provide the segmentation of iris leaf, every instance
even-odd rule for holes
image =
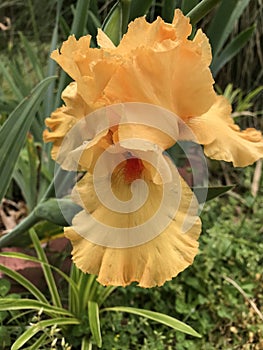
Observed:
[[[237,55],[239,51],[243,48],[252,36],[254,33],[256,27],[253,25],[240,33],[225,47],[219,55],[214,58],[212,63],[211,65],[211,69],[213,73],[214,76],[216,76],[220,69],[236,55]]]
[[[145,1],[137,0],[132,0],[131,4],[130,13],[130,21],[131,21],[138,17],[145,15],[148,11],[151,6],[154,2],[153,0],[143,0]],[[172,0],[169,0],[165,2],[172,2]]]
[[[222,0],[222,2],[211,22],[207,31],[207,35],[209,38],[212,48],[214,58],[218,55],[233,29],[240,16],[241,16],[244,10],[248,5],[251,0]]]
[[[118,45],[121,39],[122,35],[122,7],[120,2],[117,2],[111,9],[104,21],[102,25],[102,29],[115,45]]]
[[[51,327],[55,325],[59,326],[68,325],[78,324],[81,322],[75,318],[69,318],[63,317],[65,318],[54,318],[46,320],[41,321],[33,325],[29,328],[17,339],[13,345],[12,344],[11,350],[16,350],[21,349],[22,346],[36,334],[41,331],[42,331],[46,328]]]
[[[235,185],[231,185],[227,186],[223,186],[205,187],[194,187],[193,190],[197,198],[199,203],[203,203],[213,199],[227,192],[235,187]]]
[[[209,13],[221,0],[203,0],[195,6],[191,11],[186,14],[186,16],[190,17],[191,24],[193,25],[197,23]]]
[[[101,312],[104,311],[109,311],[124,312],[133,314],[147,318],[173,328],[173,329],[196,337],[200,337],[202,336],[193,329],[193,328],[182,322],[170,316],[156,312],[148,310],[129,307],[117,306],[119,307],[113,307],[102,309]]]
[[[12,177],[15,166],[21,150],[25,142],[26,135],[31,125],[39,107],[45,96],[48,86],[56,77],[48,77],[42,81],[35,87],[30,95],[22,100],[22,101],[11,114],[2,126],[0,130],[0,176],[1,180],[0,189],[0,200],[2,199],[6,192]]]
[[[100,326],[99,312],[99,308],[97,303],[93,301],[89,301],[88,304],[88,309],[89,323],[92,335],[93,335],[95,342],[98,347],[100,347],[102,346],[102,342]]]

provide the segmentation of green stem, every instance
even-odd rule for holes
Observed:
[[[189,12],[185,15],[189,17],[190,17],[191,24],[193,25],[200,21],[203,17],[213,9],[221,0],[203,0],[197,5]]]

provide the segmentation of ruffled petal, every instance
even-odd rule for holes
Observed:
[[[53,145],[51,153],[52,159],[57,160],[60,149],[64,139],[69,132],[79,120],[85,117],[90,111],[90,109],[77,92],[77,85],[74,81],[66,87],[62,94],[62,99],[66,102],[66,106],[62,106],[54,111],[49,118],[46,118],[45,123],[49,129],[44,130],[43,134],[43,138],[45,142],[53,142]],[[60,160],[62,155],[60,154]],[[66,157],[68,155],[63,155]]]
[[[172,24],[166,23],[159,17],[152,23],[148,23],[144,17],[137,18],[129,24],[128,31],[123,37],[118,47],[116,49],[114,53],[123,56],[130,55],[137,47],[150,47],[154,50],[159,51],[168,50],[178,45],[179,41],[186,40],[191,33],[192,29],[189,18],[185,17],[180,10],[175,10],[173,22]]]
[[[51,130],[45,129],[43,133],[43,138],[44,142],[53,142],[53,146],[51,151],[51,155],[52,159],[56,160],[61,145],[63,141],[64,137],[70,129],[75,125],[76,119],[66,113],[66,107],[59,108],[51,114],[51,117],[46,119],[46,124],[49,128]]]
[[[86,190],[81,189],[89,200],[84,202],[89,206],[73,218],[73,226],[65,229],[65,236],[71,240],[73,247],[73,260],[77,267],[86,272],[98,275],[98,281],[104,285],[118,285],[125,286],[135,281],[142,287],[146,288],[161,285],[166,281],[171,279],[191,264],[198,251],[198,239],[200,232],[200,221],[197,217],[197,204],[193,197],[193,193],[183,181],[178,179],[182,191],[176,212],[171,218],[171,208],[160,208],[169,219],[169,223],[159,235],[139,245],[132,246],[134,235],[134,229],[151,218],[161,204],[160,200],[162,191],[160,186],[148,182],[150,194],[142,210],[138,210],[133,213],[127,214],[115,213],[98,202],[91,178],[89,174],[85,181]],[[108,238],[114,242],[115,228],[122,230],[122,235],[127,234],[123,231],[128,228],[131,234],[128,247],[116,248],[108,245],[96,244],[96,237],[102,237],[107,242]],[[114,193],[122,199],[129,199],[131,192],[130,185],[125,184],[120,177],[118,182],[112,184]],[[148,232],[142,225],[139,234],[147,240]],[[184,233],[182,231],[186,221],[192,221]],[[104,232],[100,226],[101,220],[105,226]],[[85,232],[88,232],[89,239],[85,238]]]
[[[263,140],[261,132],[253,128],[249,128],[245,130],[240,130],[239,126],[235,124],[231,116],[231,107],[228,101],[222,96],[218,96],[215,104],[210,108],[208,112],[198,117],[190,119],[188,125],[192,129],[198,140],[204,147],[205,154],[212,159],[223,160],[229,162],[233,162],[234,167],[243,167],[252,164],[259,159],[263,157]]]
[[[168,51],[158,52],[154,52],[148,48],[138,48],[135,55],[120,67],[112,77],[108,84],[105,88],[104,93],[111,103],[126,102],[141,102],[153,104],[168,109],[186,121],[188,117],[202,114],[206,112],[214,102],[216,97],[213,87],[213,79],[210,71],[205,61],[201,58],[199,53],[193,48],[192,44],[186,45],[180,45]]]
[[[201,29],[198,29],[196,34],[193,40],[193,44],[194,44],[197,51],[200,55],[202,59],[205,63],[209,66],[212,60],[212,52],[211,47],[209,43],[208,37],[203,33]]]
[[[92,70],[89,75],[82,76],[78,81],[78,92],[82,97],[85,102],[94,110],[100,108],[109,104],[107,96],[104,95],[104,90],[110,80],[114,75],[120,64],[119,62],[119,58],[112,58],[108,57],[108,58],[98,60],[98,61],[93,63]]]
[[[60,50],[56,50],[51,53],[51,58],[55,60],[63,69],[64,71],[68,73],[71,78],[75,80],[81,76],[81,72],[75,59],[79,51],[83,55],[89,51],[90,41],[91,37],[90,35],[84,36],[77,40],[74,35],[70,35],[68,40],[63,43]]]

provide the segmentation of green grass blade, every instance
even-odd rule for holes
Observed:
[[[58,0],[57,2],[56,17],[55,24],[52,36],[50,47],[50,53],[57,48],[58,37],[59,21],[63,0]],[[45,116],[49,116],[51,113],[56,107],[54,104],[54,97],[55,81],[53,81],[48,88],[47,94],[47,98],[44,101],[44,106]],[[47,76],[52,76],[56,74],[57,65],[56,62],[49,57],[48,60],[47,72]],[[44,145],[47,146],[47,144]]]
[[[11,77],[12,77],[13,83],[11,83],[15,85],[10,85],[10,86],[13,91],[14,95],[17,95],[18,101],[19,101],[27,95],[29,94],[31,88],[29,86],[30,83],[26,80],[24,76],[24,72],[21,71],[21,67],[16,59],[15,59],[8,63],[8,71]],[[15,86],[15,88],[19,89],[19,94],[21,97],[20,99],[17,93],[13,90],[13,86]]]
[[[40,301],[45,302],[43,303],[48,303],[47,299],[46,298],[42,292],[33,284],[27,279],[23,276],[17,272],[12,270],[5,266],[1,265],[0,266],[0,271],[4,273],[7,277],[8,276],[14,280],[19,284],[28,290],[34,297]]]
[[[86,287],[85,292],[83,296],[86,300],[89,300],[96,301],[97,303],[96,296],[97,293],[99,285],[96,280],[97,276],[95,275],[89,275],[88,283]]]
[[[79,308],[80,315],[86,312],[86,307],[88,303],[88,300],[90,300],[89,295],[90,283],[90,279],[92,275],[86,274],[83,272],[82,271],[79,277],[78,282],[79,300],[81,301],[82,307]]]
[[[239,52],[246,44],[252,36],[254,33],[256,27],[253,25],[240,33],[225,47],[219,55],[215,57],[211,65],[211,69],[213,73],[214,78],[215,77],[222,67],[228,62],[235,56],[239,53]]]
[[[28,136],[26,142],[26,147],[27,148],[23,149],[17,162],[13,173],[13,177],[18,185],[22,193],[27,205],[28,209],[30,213],[37,205],[38,193],[38,184],[39,178],[38,180],[39,162],[38,153],[35,145],[33,137]]]
[[[77,38],[83,35],[85,30],[87,20],[88,16],[88,13],[90,5],[90,0],[78,0],[77,3],[73,21],[71,29],[71,34],[74,34]]]
[[[11,350],[18,350],[29,340],[36,334],[41,331],[43,331],[47,328],[55,325],[59,326],[68,325],[80,324],[80,321],[74,318],[54,318],[52,319],[45,320],[38,322],[38,323],[31,326],[17,339],[13,345],[12,344]]]
[[[39,59],[32,48],[32,47],[29,42],[23,34],[22,32],[19,32],[19,37],[23,46],[25,50],[35,73],[37,77],[40,81],[44,79],[44,71],[42,67],[41,63]]]
[[[52,271],[49,265],[45,264],[42,264],[42,262],[48,263],[48,261],[45,253],[41,245],[37,235],[34,230],[35,229],[31,229],[29,232],[32,241],[38,257],[41,262],[41,264],[45,278],[46,282],[47,283],[53,304],[58,307],[61,307],[62,305],[60,298]]]
[[[47,336],[44,332],[36,341],[36,342],[26,349],[31,350],[41,349],[41,347],[45,342],[47,338]]]
[[[194,194],[195,194],[197,198],[199,203],[204,203],[217,197],[227,192],[235,187],[235,185],[230,185],[228,186],[222,186],[204,187],[193,187]]]
[[[11,298],[5,297],[7,298],[1,298],[0,301],[0,311],[7,310],[20,310],[29,309],[36,310],[40,311],[41,310],[47,314],[52,316],[57,314],[71,317],[73,316],[69,311],[65,309],[52,306],[45,302],[41,302],[36,300],[23,298],[25,299],[17,299]]]
[[[115,45],[118,45],[121,39],[122,35],[122,12],[121,3],[117,2],[111,9],[104,21],[102,25],[102,29],[107,35]]]
[[[37,150],[34,141],[33,137],[28,137],[27,140],[26,146],[27,150],[28,164],[28,172],[30,177],[26,190],[28,194],[30,194],[31,199],[30,200],[30,211],[31,211],[35,208],[37,204],[38,194],[38,190],[39,172],[39,159]]]
[[[176,7],[180,7],[180,8],[184,14],[186,14],[192,10],[200,1],[198,0],[179,0],[181,5]],[[165,0],[164,2],[166,2]]]
[[[145,1],[137,0],[132,0],[131,3],[130,14],[130,18],[129,20],[131,21],[138,17],[145,15],[148,11],[151,6],[154,2],[153,0],[143,0]],[[168,0],[170,1],[172,0]]]
[[[103,289],[103,290],[99,295],[97,299],[97,302],[100,307],[104,302],[114,291],[115,289],[116,291],[117,286],[108,286]]]
[[[88,33],[92,35],[92,37],[95,37],[97,34],[97,28],[100,28],[102,24],[101,23],[99,17],[96,16],[93,11],[89,10],[88,13],[88,18],[87,25]]]
[[[207,31],[207,35],[209,38],[211,44],[214,57],[219,54],[219,53],[226,41],[233,29],[234,25],[250,2],[250,0],[223,0],[213,19]]]
[[[8,68],[1,62],[0,63],[0,72],[2,72],[3,76],[8,84],[11,90],[16,97],[19,101],[23,99],[24,96],[20,90],[17,86],[12,76],[9,72]]]
[[[249,109],[253,104],[252,100],[263,90],[263,85],[260,86],[253,90],[249,93],[243,98],[243,94],[241,92],[238,96],[237,104],[236,108],[236,112],[241,112]],[[262,115],[261,111],[258,111],[260,115],[261,113]]]
[[[130,12],[131,2],[133,1],[129,0],[121,0],[122,16],[122,35],[126,33],[128,28]]]
[[[203,0],[195,6],[191,11],[186,14],[186,16],[190,17],[191,24],[193,25],[197,23],[209,13],[221,0]]]
[[[101,312],[106,311],[124,312],[133,314],[144,317],[157,322],[163,324],[172,328],[175,330],[197,337],[201,337],[202,336],[193,329],[193,328],[178,320],[170,316],[156,312],[148,310],[134,308],[132,307],[126,307],[121,306],[117,307],[112,307],[101,310]]]
[[[102,342],[100,326],[99,312],[99,308],[97,303],[93,301],[89,301],[88,304],[88,309],[89,323],[92,335],[93,335],[94,339],[95,342],[98,347],[101,347],[102,346]]]
[[[92,343],[87,337],[83,337],[82,340],[81,345],[81,349],[79,350],[92,350]]]
[[[29,15],[31,23],[33,35],[34,36],[34,40],[38,43],[39,43],[39,32],[37,22],[37,20],[34,8],[32,1],[33,0],[27,0],[28,9],[29,11]]]
[[[26,97],[11,114],[2,126],[0,130],[0,176],[1,180],[0,189],[0,200],[2,199],[6,192],[12,177],[13,170],[25,141],[26,135],[30,127],[36,112],[45,95],[48,86],[55,77],[50,77],[45,79],[35,87],[30,96]]]
[[[161,16],[164,21],[170,23],[172,22],[174,14],[174,10],[177,6],[177,0],[172,0],[168,1],[163,1],[162,4],[162,16]]]
[[[0,252],[0,256],[6,257],[13,258],[21,259],[34,262],[47,266],[56,272],[63,278],[64,278],[66,282],[70,285],[73,294],[74,293],[74,298],[78,298],[78,291],[77,286],[73,279],[71,278],[59,269],[54,266],[53,266],[48,263],[42,261],[35,257],[30,256],[26,254],[15,252],[2,252],[1,254]]]
[[[80,315],[80,301],[81,299],[79,297],[79,286],[77,276],[78,273],[77,268],[75,265],[76,264],[71,264],[70,277],[71,281],[76,285],[76,293],[74,293],[72,286],[74,285],[69,284],[68,293],[68,307],[71,312],[75,315]]]

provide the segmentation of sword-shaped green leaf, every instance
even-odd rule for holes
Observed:
[[[231,33],[236,23],[248,5],[251,0],[222,0],[221,4],[211,22],[207,31],[208,36],[211,44],[214,57],[219,54],[225,43],[227,39]]]
[[[220,69],[236,55],[237,55],[239,51],[243,48],[252,36],[255,30],[255,25],[253,25],[240,33],[225,47],[219,55],[214,58],[212,63],[211,65],[211,69],[213,73],[215,77],[220,70]]]
[[[127,307],[119,306],[118,307],[114,307],[106,308],[100,311],[109,311],[124,312],[133,314],[144,317],[173,328],[173,329],[196,337],[200,337],[202,336],[193,329],[193,328],[182,322],[168,315],[152,311],[143,309],[139,309],[131,307]]]
[[[39,106],[45,97],[46,91],[49,85],[56,77],[49,77],[40,82],[33,90],[29,96],[23,99],[21,103],[17,106],[2,126],[0,130],[0,180],[1,178],[0,187],[0,200],[2,199],[6,192],[12,177],[13,170],[25,141],[26,135],[33,121]]]
[[[91,332],[94,338],[94,340],[97,346],[100,347],[102,346],[102,341],[100,328],[99,309],[98,305],[97,303],[93,301],[89,301],[88,304],[88,311],[89,321]]]
[[[227,192],[235,187],[235,185],[231,185],[227,186],[223,186],[205,187],[194,187],[193,190],[197,198],[199,203],[204,203],[217,197]]]
[[[55,325],[59,326],[79,324],[81,322],[75,318],[65,317],[62,318],[53,318],[41,321],[31,326],[17,339],[13,345],[12,344],[11,350],[17,350],[22,348],[22,346],[36,334],[41,331],[45,331],[46,328],[51,327]]]

